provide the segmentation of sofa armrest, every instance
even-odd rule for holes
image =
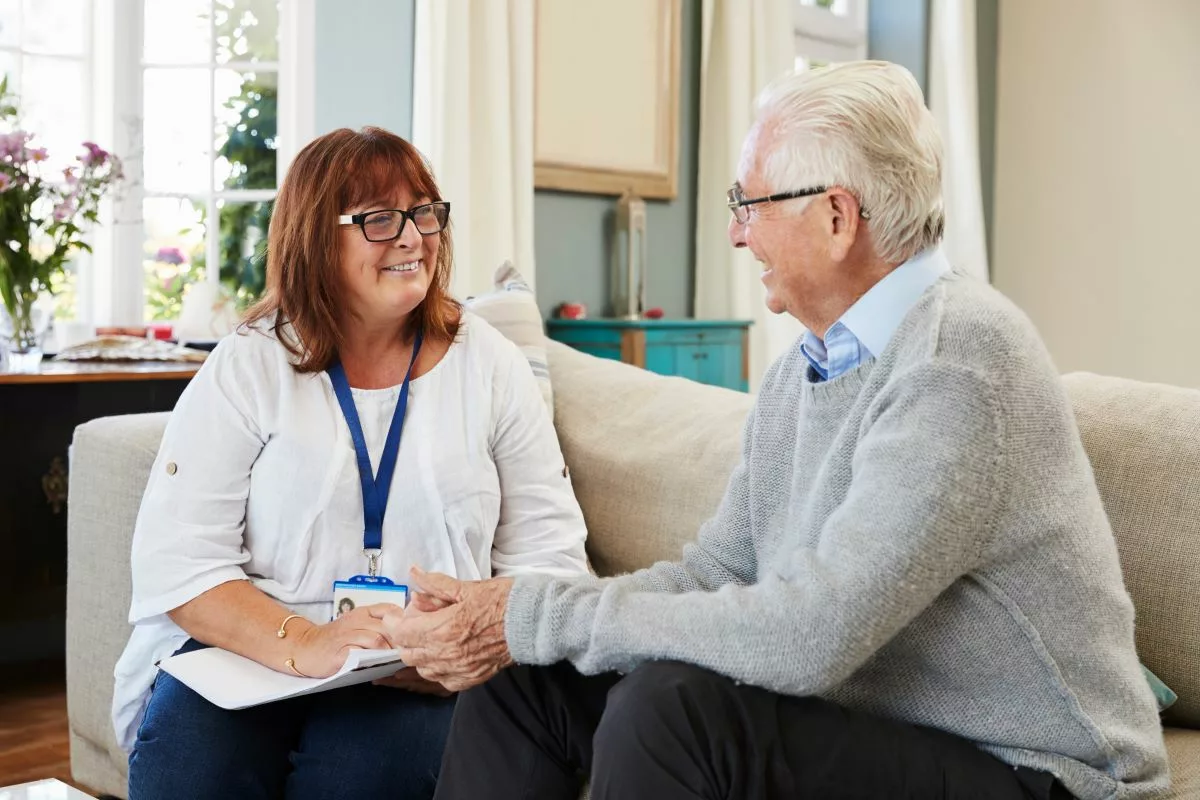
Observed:
[[[131,592],[130,555],[134,525],[148,478],[169,413],[104,417],[76,427],[71,447],[67,534],[68,544],[67,616],[67,703],[72,742],[72,762],[85,765],[96,761],[97,753],[106,753],[123,777],[126,757],[117,744],[110,721],[114,668],[131,632],[127,620]],[[111,775],[82,774],[75,768],[76,781],[110,791]],[[78,738],[92,745],[86,757],[75,759]]]

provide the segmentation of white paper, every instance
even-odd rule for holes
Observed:
[[[304,678],[275,671],[247,658],[219,648],[212,647],[170,657],[160,662],[158,666],[220,708],[234,710],[366,682],[391,675],[404,667],[397,650],[372,650],[354,649],[350,651],[344,664],[338,672],[328,678]]]

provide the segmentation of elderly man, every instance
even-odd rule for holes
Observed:
[[[742,457],[718,509],[680,559],[612,579],[523,578],[465,583],[417,572],[416,612],[388,614],[388,629],[410,664],[460,696],[438,791],[439,798],[572,798],[587,775],[598,798],[1082,798],[1150,798],[1169,782],[1155,701],[1134,652],[1134,610],[1123,584],[1112,534],[1058,376],[1030,321],[987,284],[953,273],[937,246],[943,230],[940,140],[915,80],[895,64],[860,62],[788,77],[765,92],[730,195],[730,240],[758,258],[770,310],[795,316],[810,331],[770,368],[745,429]]]

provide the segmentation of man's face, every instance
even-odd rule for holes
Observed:
[[[811,328],[813,316],[805,310],[819,304],[819,299],[829,282],[836,277],[835,265],[829,256],[830,229],[826,224],[825,196],[811,197],[748,205],[748,220],[741,224],[731,217],[728,232],[732,246],[748,248],[762,268],[760,278],[766,290],[766,305],[772,313],[789,313]],[[751,131],[744,144],[739,169],[738,182],[745,198],[755,198],[778,192],[806,189],[800,186],[772,186],[767,184],[762,174],[765,157],[771,145],[771,130],[759,123]]]

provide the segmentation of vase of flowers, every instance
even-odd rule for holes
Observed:
[[[62,276],[71,258],[79,251],[91,251],[84,238],[85,226],[98,222],[101,199],[122,180],[120,159],[92,142],[84,142],[75,162],[50,179],[46,165],[49,155],[46,149],[36,146],[35,136],[19,127],[18,109],[7,89],[7,78],[0,80],[0,298],[3,302],[3,312],[0,316],[0,349],[7,352],[7,369],[15,371],[36,370],[42,356],[41,345],[52,315],[39,300],[52,292],[52,281]]]

